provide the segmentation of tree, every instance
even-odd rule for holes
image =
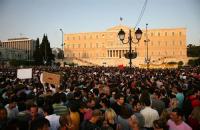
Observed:
[[[193,66],[199,66],[200,64],[200,58],[196,59],[191,59],[188,61],[188,65]]]
[[[183,61],[179,61],[178,63],[178,67],[184,66],[182,65],[184,64]]]
[[[197,46],[190,44],[187,46],[187,55],[190,57],[200,57],[200,52],[199,54],[200,50],[200,46]]]
[[[36,43],[36,48],[33,54],[33,57],[36,65],[41,65],[43,62],[42,56],[40,51],[39,38],[37,38]]]
[[[40,45],[40,50],[43,61],[45,64],[49,65],[53,62],[51,61],[54,61],[54,54],[53,56],[52,51],[50,47],[50,41],[49,43],[47,35],[44,34],[42,41],[42,43]]]

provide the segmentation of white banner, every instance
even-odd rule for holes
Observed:
[[[22,79],[31,79],[32,77],[32,68],[27,68],[29,69],[18,69],[17,72],[17,78]]]

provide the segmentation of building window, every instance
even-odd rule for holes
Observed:
[[[174,32],[172,32],[172,36],[174,36]]]
[[[104,34],[102,34],[102,38],[104,38]]]
[[[167,32],[165,32],[165,36],[167,36]]]
[[[181,34],[183,33],[179,32],[179,36],[183,35]]]
[[[160,32],[158,32],[158,36],[160,36]]]
[[[96,39],[98,39],[98,35],[96,35]]]
[[[96,48],[98,48],[98,43],[96,43]]]
[[[86,44],[84,44],[84,48],[86,48]]]
[[[151,36],[153,36],[153,32],[152,31]]]

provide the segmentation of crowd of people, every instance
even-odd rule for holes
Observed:
[[[33,75],[31,79],[17,79],[17,68],[0,68],[0,129],[3,130],[169,130],[200,130],[200,67],[189,67],[173,69],[150,69],[107,67],[72,67],[62,68],[40,67],[33,67]],[[41,73],[45,71],[62,75],[60,86],[41,82]]]

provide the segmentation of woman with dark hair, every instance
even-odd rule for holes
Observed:
[[[167,127],[166,122],[160,119],[157,120],[156,119],[153,123],[153,126],[154,130],[168,130],[168,125]]]
[[[39,118],[35,120],[32,122],[31,121],[31,125],[30,130],[50,130],[50,124],[48,120],[46,118],[42,117],[43,118]]]

